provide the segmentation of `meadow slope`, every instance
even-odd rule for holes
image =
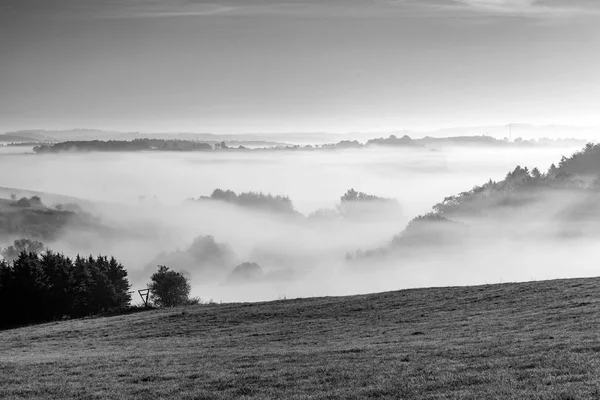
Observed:
[[[380,398],[397,399],[600,399],[600,278],[590,278],[467,287],[418,289],[359,296],[272,301],[268,303],[207,305],[149,311],[136,314],[59,322],[4,331],[0,332],[0,399],[223,399],[227,398],[344,399]]]

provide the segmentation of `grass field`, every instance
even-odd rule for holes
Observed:
[[[260,399],[355,399],[370,398],[409,399],[600,399],[600,278],[469,287],[408,290],[362,296],[289,300],[252,304],[203,305],[150,311],[130,315],[59,322],[0,332],[0,399],[7,399]]]

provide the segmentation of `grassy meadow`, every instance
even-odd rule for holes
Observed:
[[[600,278],[589,278],[471,287],[418,289],[359,296],[289,300],[247,304],[214,304],[148,311],[134,314],[66,321],[0,331],[0,399],[268,399],[365,399],[600,399]]]

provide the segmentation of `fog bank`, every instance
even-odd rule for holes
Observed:
[[[594,259],[598,254],[590,236],[574,241],[548,240],[538,237],[520,241],[505,233],[495,236],[496,225],[488,226],[489,242],[470,242],[453,250],[426,249],[417,257],[376,261],[366,267],[354,268],[344,260],[348,252],[385,246],[415,216],[426,212],[447,196],[470,189],[491,179],[500,180],[517,165],[537,167],[543,170],[575,150],[570,148],[531,148],[505,149],[452,147],[437,151],[426,149],[388,149],[382,148],[336,151],[290,152],[126,153],[52,154],[38,155],[0,153],[0,186],[54,193],[89,200],[81,205],[99,220],[105,230],[67,230],[58,240],[45,244],[67,254],[110,254],[122,261],[129,271],[134,290],[144,287],[157,263],[170,260],[191,277],[194,295],[217,301],[252,301],[294,297],[353,294],[413,287],[459,285],[593,275],[594,268],[583,261],[573,262],[572,253],[585,254],[580,260]],[[215,201],[183,202],[187,199],[210,195],[215,188],[246,192],[262,192],[289,196],[300,215],[292,216],[250,209]],[[372,212],[361,218],[338,214],[340,198],[350,188],[398,201],[398,212]],[[209,256],[193,244],[195,240],[207,236],[232,249],[224,265],[216,266],[201,260]],[[235,267],[244,262],[257,263],[261,270],[257,278],[247,282],[229,278]],[[517,233],[522,226],[522,215],[503,222]],[[333,217],[304,217],[321,208],[331,209]],[[57,202],[49,196],[47,203]]]

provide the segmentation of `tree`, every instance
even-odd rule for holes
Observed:
[[[262,269],[260,265],[254,262],[244,262],[236,267],[229,276],[228,280],[232,282],[239,283],[244,283],[256,281],[263,277],[263,273]]]
[[[23,197],[20,199],[15,203],[17,207],[27,208],[31,207],[32,204],[31,204],[30,200],[25,197]]]
[[[42,202],[40,197],[38,196],[33,196],[29,199],[31,206],[40,207],[44,207],[44,205]]]
[[[191,290],[191,286],[188,279],[182,273],[174,271],[163,265],[158,265],[158,271],[151,276],[151,283],[148,284],[148,289],[150,289],[151,299],[156,305],[163,307],[171,307],[188,304],[189,300],[189,295]]]
[[[44,244],[38,241],[27,239],[19,239],[14,241],[13,245],[11,245],[3,249],[0,249],[0,255],[6,260],[10,262],[14,261],[18,257],[21,252],[32,253],[40,253],[44,248]]]

